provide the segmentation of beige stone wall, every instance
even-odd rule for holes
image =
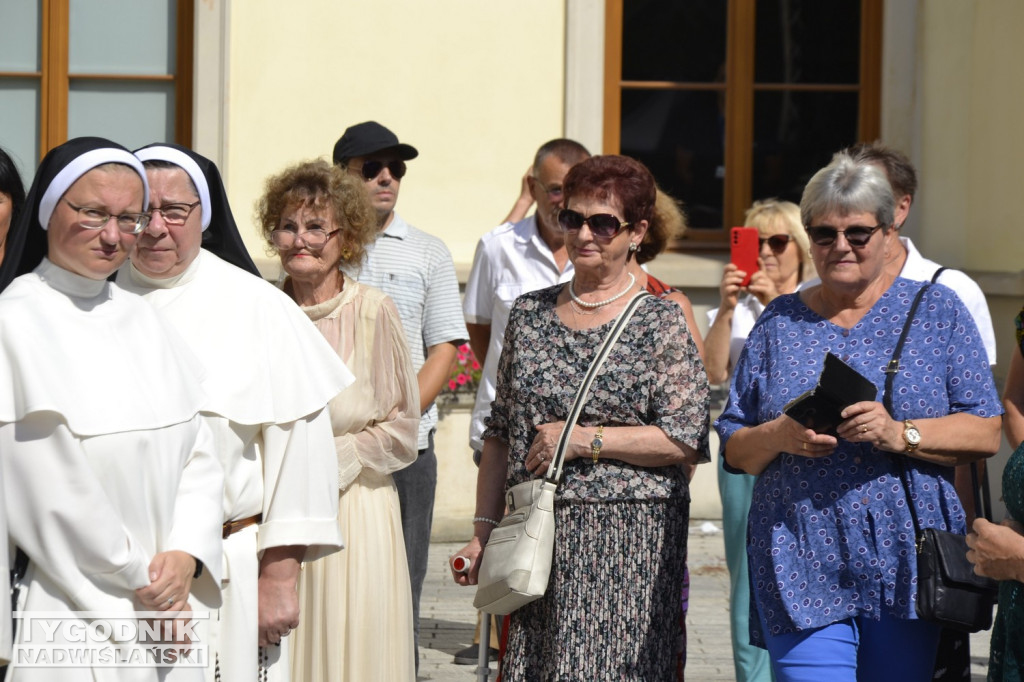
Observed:
[[[385,4],[347,0],[248,0],[230,4],[226,39],[229,44],[225,154],[229,192],[241,223],[247,223],[266,176],[296,161],[329,154],[346,126],[369,119],[379,120],[421,151],[402,185],[398,209],[411,223],[445,240],[457,261],[470,262],[478,236],[499,223],[519,193],[520,180],[539,144],[562,133],[563,118],[565,9],[562,2],[519,0],[515,2],[467,2],[463,0],[396,0]]]

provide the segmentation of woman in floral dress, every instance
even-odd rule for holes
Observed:
[[[512,613],[503,667],[503,680],[673,680],[681,676],[683,647],[680,608],[690,500],[685,465],[707,458],[709,385],[679,305],[651,296],[642,302],[600,371],[571,437],[556,502],[556,533],[552,572],[545,596]],[[579,163],[565,177],[566,208],[558,216],[576,274],[571,282],[524,295],[516,301],[510,316],[479,474],[474,538],[459,554],[472,560],[469,574],[456,577],[461,584],[475,584],[481,555],[492,529],[504,512],[504,489],[545,474],[574,395],[604,337],[640,284],[627,269],[648,227],[655,196],[654,180],[643,165],[627,157],[601,156]]]

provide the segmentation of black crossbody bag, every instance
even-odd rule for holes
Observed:
[[[921,528],[911,498],[906,479],[905,463],[902,456],[899,460],[900,478],[915,531],[915,544],[918,566],[916,612],[919,618],[959,631],[971,633],[989,629],[993,619],[993,608],[997,600],[998,583],[992,579],[977,575],[967,557],[966,536],[932,528]],[[900,356],[919,303],[930,284],[926,284],[917,293],[887,369],[883,400],[886,410],[892,415],[892,386],[898,369]],[[979,495],[974,495],[978,516],[982,516]],[[972,463],[972,478],[977,479],[976,463]]]

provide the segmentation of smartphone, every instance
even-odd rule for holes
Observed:
[[[741,285],[745,287],[749,285],[752,274],[758,270],[758,260],[760,248],[758,229],[753,227],[731,227],[730,243],[731,263],[747,274]]]

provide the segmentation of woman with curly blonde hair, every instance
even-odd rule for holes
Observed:
[[[355,282],[340,268],[358,265],[377,230],[376,216],[360,180],[325,162],[314,161],[297,164],[268,180],[257,210],[263,237],[278,252],[285,274],[284,290],[296,301],[355,375],[357,380],[329,403],[338,461],[339,524],[348,548],[305,565],[299,581],[300,623],[292,638],[292,678],[308,682],[356,680],[415,680],[411,590],[402,532],[398,493],[391,474],[416,460],[419,400],[416,378],[395,304],[383,292]],[[380,642],[387,642],[388,656],[380,655]]]

